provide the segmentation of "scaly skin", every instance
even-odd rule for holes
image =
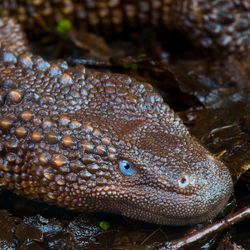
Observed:
[[[165,0],[73,0],[54,0],[50,1],[34,0],[25,1],[21,0],[2,0],[0,3],[0,15],[12,16],[16,17],[19,21],[24,23],[26,28],[30,27],[34,31],[39,27],[48,28],[55,27],[58,22],[63,18],[68,18],[72,20],[75,26],[88,25],[88,26],[103,30],[105,26],[111,26],[111,30],[122,30],[126,25],[136,27],[151,24],[158,26],[163,24],[169,29],[176,29],[187,35],[196,45],[220,51],[222,49],[227,52],[244,51],[250,49],[250,0]]]
[[[150,84],[140,82],[125,75],[95,72],[90,72],[82,66],[73,68],[68,66],[66,62],[46,62],[41,57],[33,55],[29,52],[26,39],[19,25],[13,19],[0,19],[0,137],[0,186],[30,198],[68,208],[83,211],[102,211],[121,214],[133,218],[150,222],[177,225],[195,223],[212,218],[225,206],[232,191],[232,182],[228,169],[216,159],[192,137],[181,121],[154,90]],[[123,160],[129,161],[133,175],[127,175],[119,169],[119,163]]]

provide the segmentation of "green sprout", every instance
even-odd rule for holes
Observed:
[[[57,24],[56,28],[56,32],[60,35],[64,35],[67,32],[72,28],[72,22],[68,19],[64,19],[60,20]]]
[[[110,223],[107,221],[101,221],[99,224],[99,226],[102,230],[107,231],[110,227]]]

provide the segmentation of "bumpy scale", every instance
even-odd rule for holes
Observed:
[[[75,26],[79,26],[86,25],[95,29],[104,29],[108,26],[114,30],[122,30],[124,26],[135,27],[149,25],[153,25],[157,26],[161,25],[165,26],[169,29],[176,29],[187,35],[196,45],[208,48],[232,52],[239,51],[243,52],[250,47],[250,0],[164,0],[66,0],[54,0],[50,1],[36,0],[25,1],[21,0],[2,0],[0,3],[0,15],[5,16],[15,16],[19,21],[24,23],[26,28],[30,28],[33,32],[37,30],[38,25],[46,29],[53,27],[61,20],[65,18],[72,20]]]
[[[228,169],[216,159],[192,137],[182,122],[154,90],[150,84],[140,82],[125,75],[95,72],[86,70],[83,66],[69,67],[65,61],[54,61],[48,62],[30,53],[24,35],[19,25],[11,19],[3,18],[0,22],[0,133],[0,186],[30,198],[68,208],[83,211],[102,211],[121,214],[133,218],[150,222],[179,225],[200,222],[213,217],[224,207],[232,191],[232,182]]]

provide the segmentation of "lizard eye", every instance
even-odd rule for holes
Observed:
[[[133,164],[125,160],[121,160],[120,162],[119,160],[119,168],[121,173],[125,175],[134,175],[136,172],[135,167],[134,169]]]

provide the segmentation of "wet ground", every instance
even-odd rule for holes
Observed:
[[[249,204],[250,196],[250,137],[250,55],[233,55],[227,56],[193,48],[187,40],[178,34],[168,33],[163,30],[145,29],[138,33],[123,34],[115,37],[109,36],[104,39],[100,36],[73,29],[69,34],[61,36],[43,35],[34,37],[30,35],[35,53],[41,54],[47,58],[84,59],[83,63],[94,69],[124,73],[152,83],[160,92],[168,104],[180,115],[195,137],[229,167],[235,182],[235,191],[226,210],[218,216],[222,218],[227,214]],[[103,214],[91,214],[74,212],[30,201],[7,192],[3,192],[0,197],[0,249],[38,250],[43,249],[53,250],[94,249],[150,249],[149,245],[155,242],[162,242],[180,237],[187,233],[203,226],[197,225],[190,227],[173,227],[161,226],[144,223],[118,216]],[[190,249],[250,249],[250,221],[245,221],[224,233],[200,243]]]

